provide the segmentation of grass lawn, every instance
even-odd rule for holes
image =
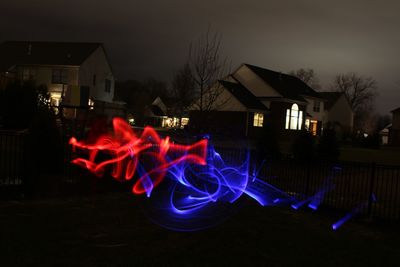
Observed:
[[[250,201],[244,203],[239,211],[224,223],[214,228],[197,232],[173,232],[162,228],[150,222],[139,208],[138,197],[125,193],[54,200],[43,200],[16,202],[6,201],[0,202],[0,266],[61,266],[81,265],[86,266],[112,266],[116,265],[131,266],[209,266],[226,266],[249,265],[272,266],[380,266],[399,265],[400,235],[393,226],[379,226],[361,222],[351,221],[335,232],[329,228],[338,216],[321,213],[313,213],[305,211],[296,212],[291,209],[262,207]]]
[[[380,149],[355,148],[351,147],[342,147],[341,150],[340,159],[346,161],[353,161],[369,163],[374,162],[381,164],[392,165],[400,166],[400,148],[392,147],[383,147]]]

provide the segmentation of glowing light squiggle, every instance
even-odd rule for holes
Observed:
[[[177,220],[181,220],[191,218],[203,213],[215,203],[233,203],[244,194],[248,195],[262,205],[275,205],[284,203],[291,199],[287,194],[267,183],[256,178],[256,173],[249,171],[249,157],[247,153],[239,166],[227,165],[218,152],[208,145],[208,139],[203,139],[192,145],[182,145],[171,142],[169,137],[161,138],[153,128],[146,127],[140,135],[136,135],[128,124],[120,118],[113,118],[113,134],[101,135],[93,145],[78,141],[72,137],[69,142],[75,150],[88,153],[87,157],[78,157],[71,162],[87,169],[98,176],[102,176],[107,170],[111,169],[111,175],[116,179],[122,181],[129,181],[136,177],[132,191],[136,194],[146,194],[149,198],[154,190],[167,176],[169,181],[167,193],[156,196],[158,202],[157,206],[162,208],[159,212]]]
[[[128,124],[123,120],[119,118],[113,118],[113,124],[114,134],[100,136],[94,144],[88,144],[76,140],[76,138],[71,138],[69,143],[73,146],[74,150],[78,149],[89,152],[88,158],[76,158],[71,162],[87,169],[98,176],[102,176],[107,168],[112,167],[111,175],[116,179],[130,181],[137,172],[139,176],[133,187],[134,194],[141,194],[145,193],[149,196],[154,188],[163,180],[169,168],[181,162],[185,162],[202,165],[206,165],[207,142],[206,138],[192,145],[187,146],[171,143],[169,137],[162,140],[153,128],[146,127],[140,136],[136,135]],[[99,157],[104,157],[105,154],[111,157],[111,158],[99,162]]]
[[[260,167],[251,169],[249,153],[244,153],[236,165],[231,162],[226,163],[222,156],[209,144],[207,137],[191,145],[183,145],[172,142],[169,137],[161,138],[153,128],[147,126],[138,136],[123,119],[113,118],[113,133],[100,136],[93,144],[80,141],[72,137],[69,142],[78,154],[84,153],[85,157],[77,157],[71,162],[89,170],[96,175],[101,176],[108,172],[117,180],[122,181],[133,182],[132,193],[137,194],[145,194],[151,204],[151,219],[165,227],[175,230],[186,231],[198,230],[210,226],[219,220],[215,218],[224,219],[226,204],[230,204],[235,202],[244,194],[253,199],[263,206],[283,205],[298,209],[308,203],[308,207],[315,210],[320,206],[326,193],[335,188],[334,178],[341,169],[337,167],[333,168],[332,174],[324,180],[321,186],[314,195],[300,201],[268,183],[257,178]],[[356,209],[331,226],[335,230],[352,217],[360,208]]]

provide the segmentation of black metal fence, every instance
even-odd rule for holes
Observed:
[[[22,131],[0,131],[0,193],[4,194],[11,191],[13,192],[21,187],[24,174],[23,172],[24,170],[25,154],[26,148],[25,150],[26,133]]]
[[[300,200],[304,200],[313,196],[319,195],[322,204],[336,209],[349,210],[357,208],[359,213],[376,218],[395,220],[400,220],[400,166],[392,166],[370,163],[311,161],[305,162],[288,159],[276,161],[266,161],[262,164],[256,163],[253,157],[250,163],[251,168],[257,169],[259,178],[277,187]],[[35,174],[33,169],[26,170],[26,162],[30,159],[26,159],[26,133],[20,132],[1,131],[0,136],[0,194],[14,192],[16,188],[21,192],[32,190],[32,186],[43,195],[56,195],[118,190],[119,183],[110,178],[95,178],[88,172],[70,163],[73,154],[65,140],[64,166],[62,171],[58,174]],[[248,159],[246,152],[242,150],[228,149],[218,149],[218,151],[228,163],[239,164]],[[27,176],[31,176],[29,184],[25,183]]]
[[[291,160],[283,160],[285,161],[272,162],[268,165],[262,168],[260,175],[264,177],[270,183],[278,187],[292,195],[300,199],[306,199],[318,195],[322,200],[321,204],[337,209],[346,210],[350,211],[356,209],[359,213],[373,217],[387,219],[392,219],[396,220],[400,219],[400,166],[393,166],[381,165],[373,163],[341,162],[333,163],[320,161],[310,162],[298,162]]]

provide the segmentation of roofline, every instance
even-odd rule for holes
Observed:
[[[78,68],[82,65],[68,65],[52,64],[14,64],[13,67],[18,66],[26,66],[45,67],[53,66],[58,67],[69,67]]]
[[[279,95],[282,97],[283,97],[281,93],[277,91],[274,87],[262,78],[252,70],[251,69],[249,66],[253,66],[258,68],[262,68],[257,66],[245,63],[242,63],[237,69],[234,73],[242,67],[245,66],[265,84],[271,88]],[[235,78],[238,82],[248,90],[249,90],[248,88],[241,83]],[[232,77],[234,77],[233,74]]]
[[[317,97],[308,95],[300,94],[300,96],[305,97],[316,99],[323,100],[321,101],[326,100],[322,97]],[[317,92],[318,94],[320,93],[318,92]]]
[[[298,103],[307,105],[309,103],[306,101],[297,100],[283,97],[256,97],[261,101],[266,101],[270,100],[273,101],[277,101],[291,103]]]
[[[7,40],[0,43],[0,44],[16,42],[14,43],[29,43],[33,44],[37,43],[56,44],[82,44],[93,45],[97,45],[96,49],[93,50],[88,56],[84,58],[80,65],[66,65],[38,64],[15,64],[11,66],[19,65],[46,66],[57,66],[61,67],[70,66],[75,66],[80,67],[96,50],[100,47],[102,48],[111,71],[113,76],[114,76],[114,72],[110,63],[109,57],[108,56],[104,47],[104,43],[100,42],[73,42],[53,41],[23,41],[11,40]]]
[[[100,43],[100,45],[103,51],[106,58],[107,64],[108,64],[111,71],[112,75],[114,78],[115,81],[114,71],[111,63],[107,52],[103,43]],[[94,54],[94,51],[93,52]]]
[[[231,97],[235,98],[244,108],[248,111],[254,110],[261,111],[261,109],[257,109],[249,108],[239,99],[232,94],[229,89],[226,88],[222,83],[222,82],[231,83],[233,83],[232,82],[221,80],[216,81],[231,95]],[[249,91],[249,93],[253,95],[260,103],[262,105],[266,108],[265,109],[264,111],[269,111],[270,109],[263,104],[258,98],[259,97],[254,96],[247,88],[238,81],[237,80],[238,84],[236,84],[245,88],[245,89]]]

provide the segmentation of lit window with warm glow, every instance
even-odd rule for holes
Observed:
[[[316,136],[318,131],[318,121],[316,120],[310,120],[309,132],[314,136]]]
[[[51,106],[54,106],[58,107],[61,101],[61,93],[57,92],[51,92],[50,95],[50,102]]]
[[[89,98],[88,101],[88,105],[90,110],[93,110],[94,108],[94,103],[93,99]]]
[[[286,110],[286,118],[285,129],[296,130],[301,130],[303,121],[303,111],[299,110],[299,108],[297,104],[293,104],[291,108]]]
[[[264,114],[260,113],[254,113],[253,122],[253,126],[256,127],[263,127],[263,124]]]
[[[181,119],[181,128],[183,128],[189,124],[189,118],[184,117],[182,118]]]

